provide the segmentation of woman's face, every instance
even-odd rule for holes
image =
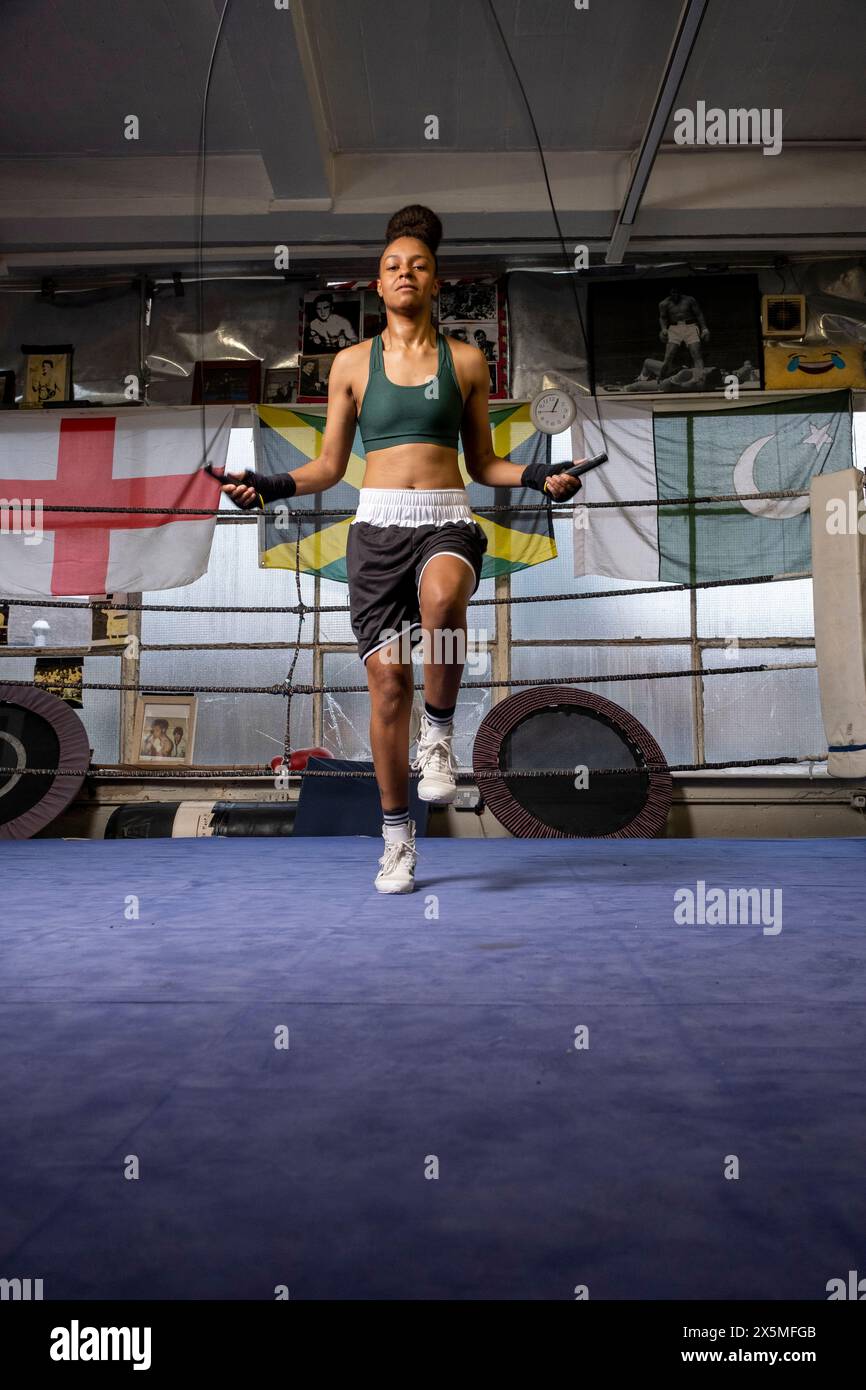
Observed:
[[[413,312],[425,309],[429,312],[433,294],[438,292],[439,284],[434,272],[434,262],[432,254],[422,241],[409,236],[399,238],[390,244],[381,258],[378,289],[388,309]]]

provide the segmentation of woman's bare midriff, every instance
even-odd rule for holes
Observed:
[[[384,488],[434,490],[466,487],[458,467],[456,450],[432,444],[415,443],[401,445],[385,450],[371,451],[366,457],[366,466],[362,486],[366,488]]]
[[[440,445],[424,443],[408,443],[384,450],[372,450],[366,456],[366,467],[361,487],[430,490],[466,487],[459,470],[457,451]],[[369,361],[372,344],[371,340],[362,344],[364,351],[358,356],[358,364],[351,383],[356,409],[356,416],[360,414],[369,374]],[[409,386],[419,384],[409,381],[395,383]],[[465,400],[466,388],[461,384],[461,391]],[[455,364],[459,380],[460,373]]]

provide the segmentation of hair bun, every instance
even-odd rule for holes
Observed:
[[[442,225],[438,216],[429,208],[422,205],[415,204],[405,206],[390,217],[386,231],[386,245],[403,236],[415,237],[425,243],[435,256],[442,237]]]

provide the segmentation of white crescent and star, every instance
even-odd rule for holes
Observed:
[[[761,491],[755,480],[754,471],[757,458],[761,450],[776,434],[770,434],[756,440],[743,451],[734,467],[733,480],[734,491],[740,494],[741,505],[752,515],[769,519],[788,519],[809,509],[809,496],[792,498],[756,499],[741,495]],[[824,426],[812,425],[808,436],[803,440],[802,444],[812,444],[818,453],[823,446],[832,444],[832,437]]]
[[[818,453],[823,445],[832,443],[832,437],[825,426],[812,425],[808,436],[801,442],[814,445]]]

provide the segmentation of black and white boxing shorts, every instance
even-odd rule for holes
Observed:
[[[474,521],[465,488],[434,490],[361,488],[357,513],[350,525],[346,551],[351,623],[362,661],[399,637],[408,649],[422,639],[419,593],[424,566],[436,555],[454,555],[470,566],[475,576],[474,594],[480,581],[483,559],[488,543],[483,529]]]

